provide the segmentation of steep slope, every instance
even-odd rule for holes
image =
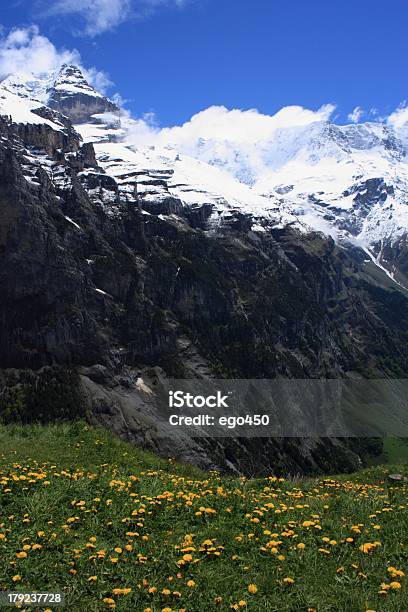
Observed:
[[[166,131],[160,138],[163,144],[164,139],[176,150],[223,169],[242,183],[250,185],[256,194],[278,199],[278,206],[297,218],[299,224],[322,232],[345,244],[354,244],[368,251],[373,260],[399,282],[407,286],[405,258],[399,254],[406,250],[408,219],[408,162],[406,142],[402,131],[377,123],[368,123],[360,125],[338,126],[326,120],[297,126],[276,127],[262,137],[248,135],[249,119],[241,118],[242,137],[223,138],[222,131],[219,137],[201,138],[188,135],[188,127]],[[228,125],[229,115],[224,108],[225,121]]]
[[[82,123],[88,120],[96,113],[111,112],[119,112],[118,107],[89,84],[78,67],[64,64],[59,70],[48,74],[37,75],[27,74],[9,75],[0,85],[0,95],[5,102],[0,102],[1,112],[7,111],[11,114],[21,107],[38,103],[45,105],[65,115],[74,122]],[[22,102],[18,103],[15,98],[7,100],[8,95],[19,97]],[[16,116],[16,122],[25,122],[29,120]]]
[[[408,287],[406,254],[408,218],[408,168],[404,146],[387,127],[378,125],[337,127],[324,122],[310,126],[300,139],[298,129],[288,139],[288,134],[275,134],[276,141],[256,144],[264,157],[259,178],[255,179],[255,169],[242,164],[242,156],[233,149],[225,156],[235,161],[222,163],[217,143],[199,143],[212,155],[203,155],[201,150],[181,154],[175,146],[136,146],[131,143],[132,121],[115,115],[103,114],[93,116],[94,123],[75,126],[86,141],[93,143],[100,163],[107,173],[117,180],[128,201],[155,201],[174,196],[191,205],[208,204],[208,226],[216,226],[221,218],[239,212],[252,217],[254,229],[261,231],[267,227],[282,227],[290,225],[305,233],[313,230],[322,232],[349,249],[360,248],[368,259],[400,286]]]
[[[192,378],[234,377],[239,378],[339,378],[354,373],[381,376],[407,376],[408,302],[405,292],[359,249],[345,249],[330,238],[309,230],[290,211],[294,204],[255,194],[253,189],[234,180],[228,172],[167,149],[136,148],[120,138],[126,125],[115,112],[93,113],[91,121],[74,126],[59,108],[51,109],[27,95],[12,93],[8,82],[2,89],[15,98],[0,126],[0,362],[3,390],[0,399],[0,411],[10,416],[15,411],[24,421],[60,407],[62,414],[88,412],[90,418],[108,425],[121,435],[144,446],[203,466],[262,473],[276,466],[293,473],[354,468],[360,459],[347,445],[335,440],[231,440],[225,441],[197,440],[183,434],[166,439],[157,435],[157,410],[146,395],[144,385],[159,384],[165,376]],[[94,96],[90,96],[86,114],[94,110]]]
[[[169,130],[157,138],[152,134],[152,146],[134,146],[133,135],[138,123],[127,117],[117,106],[91,87],[77,67],[63,65],[59,72],[39,77],[23,75],[11,75],[0,85],[0,111],[11,116],[19,107],[24,114],[14,120],[18,122],[39,122],[32,114],[38,102],[66,115],[72,120],[84,141],[94,144],[99,164],[117,182],[128,201],[144,201],[175,197],[190,205],[206,204],[208,222],[216,226],[220,218],[238,210],[253,217],[255,228],[292,225],[304,232],[314,230],[323,232],[348,248],[358,247],[365,251],[368,258],[398,284],[408,287],[406,256],[408,217],[408,159],[404,128],[396,130],[378,123],[338,126],[324,120],[304,124],[272,127],[262,139],[256,132],[251,136],[244,121],[229,139],[220,137],[186,139],[181,128]],[[284,111],[297,117],[298,108]],[[229,113],[224,109],[226,122]],[[14,96],[21,98],[20,105]]]
[[[106,112],[116,112],[119,110],[117,106],[89,85],[82,73],[77,67],[63,65],[57,78],[51,87],[47,92],[48,96],[48,106],[61,112],[69,117],[72,122],[82,123],[86,121],[95,114]]]

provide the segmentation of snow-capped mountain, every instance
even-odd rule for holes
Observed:
[[[289,122],[265,135],[248,130],[240,141],[241,128],[227,139],[216,133],[210,138],[179,138],[180,130],[152,130],[143,122],[134,120],[93,88],[76,66],[63,66],[59,72],[40,76],[10,75],[0,86],[0,378],[10,390],[0,396],[12,399],[12,408],[23,418],[44,418],[46,405],[57,418],[83,414],[143,446],[201,466],[268,474],[277,463],[292,473],[352,469],[360,459],[342,442],[305,438],[288,445],[284,440],[227,441],[196,440],[194,436],[167,439],[160,434],[159,408],[143,389],[160,388],[165,377],[193,379],[231,379],[387,377],[407,378],[408,356],[408,298],[402,287],[407,269],[406,224],[406,157],[402,138],[380,125],[336,127],[320,116],[317,121]]]
[[[312,228],[330,235],[339,242],[360,247],[391,277],[398,279],[402,271],[400,263],[395,261],[395,254],[406,252],[408,221],[408,150],[403,130],[396,131],[392,128],[379,123],[339,126],[324,120],[294,127],[277,127],[266,137],[255,140],[215,138],[183,138],[183,134],[174,132],[173,148],[225,171],[243,184],[248,184],[253,192],[268,199],[287,216],[284,222],[294,222],[304,231]],[[403,261],[405,274],[407,269]]]
[[[37,77],[26,75],[11,75],[0,84],[0,114],[8,116],[17,124],[41,125],[58,132],[66,130],[64,115],[68,117],[84,143],[93,144],[96,159],[94,166],[83,170],[78,176],[93,199],[112,215],[118,214],[116,203],[122,196],[130,203],[138,203],[148,215],[159,203],[174,202],[168,210],[177,211],[176,202],[197,209],[205,207],[207,229],[214,229],[237,213],[251,218],[253,231],[267,231],[267,227],[281,227],[290,224],[305,232],[317,229],[345,246],[361,247],[373,262],[398,283],[407,286],[408,172],[407,146],[393,128],[377,123],[341,126],[322,120],[304,125],[277,127],[264,138],[249,140],[198,137],[187,142],[170,134],[167,139],[152,134],[152,143],[137,146],[131,136],[138,121],[132,120],[112,102],[88,84],[79,67],[63,66],[58,72]],[[53,160],[54,167],[53,176],[64,173]],[[40,156],[37,161],[41,165],[44,159]]]
[[[32,110],[39,106],[46,106],[62,113],[68,117],[73,123],[86,121],[91,118],[93,114],[110,111],[119,112],[118,107],[99,92],[89,85],[80,69],[72,65],[63,65],[59,70],[37,76],[30,74],[11,74],[0,83],[0,110],[2,114],[10,114],[16,122],[20,122],[19,110],[27,109]],[[20,98],[20,103],[15,99]]]

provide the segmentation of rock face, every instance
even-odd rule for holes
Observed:
[[[81,72],[76,66],[68,65],[63,65],[57,79],[48,91],[48,106],[53,109],[56,109],[68,117],[74,123],[83,123],[90,120],[92,115],[108,112],[118,112],[119,110],[116,105],[93,89],[86,80]]]
[[[70,123],[55,135],[45,126],[22,126],[5,119],[0,124],[0,363],[3,391],[0,395],[0,411],[10,419],[14,411],[23,419],[47,418],[42,405],[56,405],[45,398],[67,396],[70,402],[57,409],[57,416],[86,414],[91,421],[106,424],[122,436],[152,450],[208,468],[217,467],[253,475],[274,472],[307,473],[353,469],[359,464],[361,447],[341,440],[197,440],[182,434],[168,439],[158,437],[152,401],[140,385],[156,386],[163,377],[186,378],[272,378],[279,376],[298,378],[341,378],[351,372],[369,376],[406,376],[408,368],[408,295],[357,250],[346,251],[318,232],[302,233],[288,226],[253,230],[253,217],[234,211],[222,217],[215,228],[210,219],[213,208],[207,201],[191,205],[168,193],[165,197],[129,197],[129,182],[106,175],[91,143],[82,144]],[[163,175],[157,174],[151,180],[164,182]],[[147,176],[141,167],[139,177]]]
[[[353,243],[365,250],[375,263],[407,288],[408,280],[403,270],[405,259],[399,260],[397,243],[407,240],[408,214],[408,125],[397,127],[374,121],[356,125],[336,125],[327,120],[316,120],[306,125],[297,125],[295,119],[286,126],[276,125],[265,116],[265,131],[252,134],[251,112],[238,112],[220,108],[205,110],[197,119],[197,125],[205,125],[195,136],[186,128],[171,130],[165,139],[161,134],[161,143],[171,145],[179,155],[185,154],[222,170],[242,184],[250,185],[253,193],[269,198],[269,207],[274,206],[281,216],[283,225],[291,222],[301,228],[305,226],[332,236],[347,248]],[[282,112],[288,118],[300,109],[288,106],[278,113],[275,118]],[[206,115],[210,126],[218,121],[219,131],[206,129]],[[384,254],[385,249],[394,251],[391,263]]]

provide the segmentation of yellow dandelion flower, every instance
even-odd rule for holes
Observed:
[[[376,548],[382,545],[381,544],[380,542],[374,542],[372,543],[366,543],[362,544],[359,548],[359,550],[365,554],[367,554],[369,553]]]
[[[258,591],[258,587],[254,584],[250,584],[248,587],[248,592],[251,594],[256,594]]]
[[[386,584],[387,583],[382,583],[380,588],[382,589],[380,590],[387,591],[391,588],[390,585]]]
[[[103,598],[103,602],[111,606],[114,605],[115,605],[115,601],[111,598],[105,597],[107,598]]]
[[[390,583],[390,588],[396,590],[401,589],[401,583],[396,581]]]
[[[404,577],[405,575],[405,574],[402,570],[398,570],[398,569],[394,567],[390,567],[386,570],[391,574],[392,577]]]

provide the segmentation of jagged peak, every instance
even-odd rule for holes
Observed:
[[[82,70],[79,66],[75,64],[71,64],[63,63],[60,68],[59,70],[59,74],[61,75],[68,74],[74,74],[76,75],[83,80],[85,80],[84,75]]]
[[[0,82],[0,88],[21,97],[41,102],[46,105],[51,101],[56,92],[60,95],[68,97],[78,94],[86,95],[95,98],[105,99],[105,96],[90,84],[86,77],[82,68],[77,65],[71,64],[62,64],[58,69],[40,74],[36,74],[28,72],[11,73],[4,79]]]
[[[80,123],[92,120],[92,115],[107,112],[119,112],[118,107],[99,92],[88,82],[85,71],[79,66],[72,64],[62,64],[59,68],[39,75],[23,71],[8,75],[0,84],[0,114],[12,116],[15,121],[29,123],[39,123],[38,118],[31,111],[36,108],[47,107],[66,116],[74,123]]]
[[[57,77],[49,90],[52,94],[52,90],[63,91],[68,95],[82,94],[103,98],[104,96],[93,87],[89,83],[85,77],[80,67],[72,64],[63,64],[60,69]]]

